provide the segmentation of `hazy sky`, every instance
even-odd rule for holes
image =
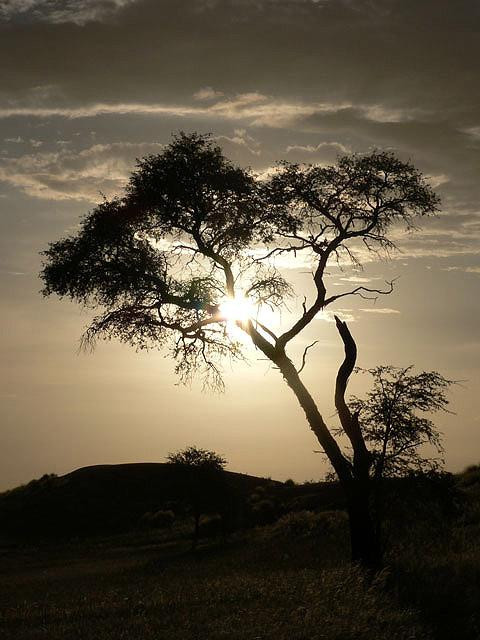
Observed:
[[[377,282],[399,276],[394,294],[375,303],[345,299],[339,306],[358,342],[360,366],[415,364],[418,370],[435,369],[450,378],[466,381],[452,392],[453,415],[438,418],[445,435],[448,469],[455,470],[480,460],[480,340],[478,328],[480,301],[480,3],[475,0],[0,0],[0,159],[1,413],[0,490],[48,472],[64,473],[83,465],[136,461],[161,461],[168,452],[192,444],[217,450],[230,461],[230,469],[280,478],[318,479],[327,467],[294,399],[279,375],[251,353],[250,364],[227,369],[225,395],[202,394],[200,382],[191,388],[177,386],[172,364],[161,352],[139,353],[114,343],[101,344],[94,355],[77,355],[78,339],[90,316],[73,304],[39,296],[40,251],[50,242],[76,229],[79,219],[105,194],[119,193],[137,157],[160,151],[176,130],[212,132],[231,160],[262,172],[279,160],[327,163],[344,152],[392,149],[428,175],[442,198],[442,212],[435,220],[426,220],[422,232],[398,238],[402,249],[391,262],[369,261],[363,273],[331,271],[332,287],[348,286],[354,277]],[[318,338],[304,376],[329,424],[334,425],[333,380],[343,351],[329,317],[316,319],[291,355],[299,359],[306,343]],[[302,294],[305,278],[301,268],[288,273]],[[361,393],[365,381],[353,380],[350,389]]]

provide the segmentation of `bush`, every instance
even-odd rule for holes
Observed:
[[[309,536],[315,533],[318,527],[318,515],[311,511],[304,510],[306,511],[291,512],[284,515],[275,523],[273,531],[275,535],[282,537],[293,538]]]
[[[212,514],[202,518],[200,524],[200,537],[215,537],[221,535],[223,532],[223,524],[222,517],[218,514]]]
[[[253,504],[251,508],[251,515],[252,523],[256,525],[261,525],[270,524],[276,520],[277,516],[277,507],[273,500],[267,499],[262,499]]]
[[[476,485],[480,485],[480,465],[471,465],[464,470],[459,479],[459,485],[464,488],[471,487]]]
[[[318,513],[306,510],[288,513],[281,517],[275,524],[273,528],[273,534],[282,537],[289,538],[312,537],[327,533],[328,534],[336,534],[345,528],[347,521],[347,517],[345,513],[341,511],[329,511]]]
[[[172,527],[175,520],[175,515],[173,511],[169,510],[161,510],[154,512],[148,512],[143,515],[141,519],[141,523],[151,528],[168,529]]]

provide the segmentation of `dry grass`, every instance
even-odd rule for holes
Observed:
[[[421,627],[416,616],[406,607],[399,607],[387,594],[381,579],[371,585],[359,571],[336,557],[337,567],[333,567],[331,553],[325,558],[319,554],[311,567],[305,561],[312,549],[303,543],[293,542],[269,555],[267,535],[260,536],[223,547],[212,545],[193,555],[186,551],[185,543],[164,547],[136,547],[70,548],[30,553],[23,556],[23,568],[13,569],[20,557],[4,562],[1,624],[5,640],[121,639],[142,640],[175,638],[179,640],[207,639],[344,640],[364,639],[393,640],[430,637]]]

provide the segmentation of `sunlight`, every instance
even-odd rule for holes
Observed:
[[[244,323],[256,315],[256,308],[252,301],[241,294],[233,298],[226,298],[220,305],[220,311],[227,321],[232,323],[239,322]]]

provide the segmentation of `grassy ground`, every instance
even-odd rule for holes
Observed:
[[[320,546],[312,538],[286,539],[273,535],[270,527],[224,544],[217,542],[205,544],[193,555],[186,540],[173,542],[131,538],[113,539],[96,543],[65,546],[59,549],[19,550],[5,554],[2,561],[1,624],[4,640],[113,639],[254,639],[341,640],[371,638],[390,640],[431,637],[411,608],[400,604],[386,592],[383,577],[371,584],[346,562],[344,542],[327,535]]]
[[[278,523],[234,535],[225,543],[215,538],[203,542],[194,554],[182,528],[169,533],[147,532],[47,547],[2,549],[0,560],[0,637],[4,640],[104,640],[221,639],[244,640],[476,640],[480,639],[480,491],[474,490],[468,512],[447,522],[437,519],[401,519],[389,526],[385,570],[373,583],[349,564],[347,528],[343,514],[290,514]]]

